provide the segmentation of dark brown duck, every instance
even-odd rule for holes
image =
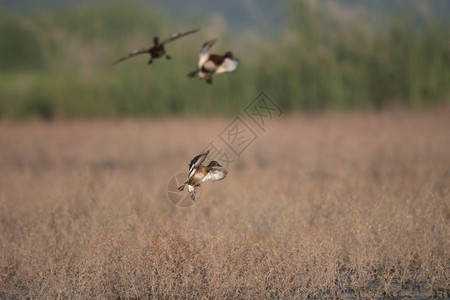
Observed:
[[[113,65],[135,56],[142,54],[150,54],[150,59],[148,62],[150,65],[153,61],[153,59],[160,58],[164,56],[168,59],[172,59],[167,53],[165,48],[165,44],[190,34],[197,32],[200,29],[196,29],[188,31],[177,33],[166,39],[161,42],[157,36],[152,39],[154,44],[152,47],[135,50],[127,55],[119,59],[113,63]]]

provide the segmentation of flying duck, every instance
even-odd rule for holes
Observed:
[[[191,163],[189,165],[188,178],[186,182],[178,188],[179,191],[183,191],[186,184],[192,200],[195,202],[196,201],[195,196],[196,192],[196,188],[200,186],[204,182],[208,180],[216,181],[221,180],[225,178],[228,172],[224,169],[220,169],[222,166],[216,161],[212,161],[206,166],[202,166],[202,164],[205,160],[209,153],[209,149],[205,152],[200,154],[192,159]]]
[[[239,60],[234,57],[231,51],[226,52],[223,56],[215,54],[209,54],[209,51],[216,41],[216,39],[203,43],[201,54],[200,52],[198,63],[198,69],[188,74],[190,78],[197,76],[201,79],[205,79],[208,84],[212,84],[212,75],[217,74],[233,72],[237,68],[239,64]]]
[[[195,29],[189,31],[177,33],[174,34],[170,37],[160,42],[158,36],[153,37],[153,41],[154,45],[152,47],[135,50],[127,55],[119,59],[112,64],[114,65],[127,59],[138,55],[147,53],[151,56],[148,64],[152,63],[154,58],[159,58],[165,56],[167,60],[171,58],[166,52],[164,45],[170,42],[187,35],[197,32],[200,29]]]

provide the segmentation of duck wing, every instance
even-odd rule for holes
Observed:
[[[130,58],[141,54],[150,53],[151,48],[142,48],[144,49],[139,49],[135,50],[127,55],[122,57],[113,63],[113,65],[114,65],[125,60]]]
[[[208,149],[207,151],[198,155],[192,159],[190,165],[189,163],[188,179],[194,174],[196,169],[200,167],[205,160],[210,151]]]
[[[215,72],[216,74],[233,72],[238,66],[239,64],[239,60],[226,57],[220,66]]]
[[[196,28],[198,29],[191,30],[189,31],[176,33],[174,34],[170,37],[162,41],[161,44],[165,44],[177,39],[196,32],[200,29]]]
[[[202,45],[202,49],[201,54],[203,54],[208,53],[211,48],[217,40],[218,39],[213,39],[215,40],[211,40],[206,42]]]
[[[218,39],[216,39],[205,42],[202,46],[202,49],[200,55],[199,53],[198,68],[201,69],[203,65],[203,64],[209,60],[210,56],[209,51],[216,41]]]
[[[222,180],[225,178],[228,172],[226,170],[222,169],[213,169],[215,168],[211,169],[210,170],[206,176],[202,179],[202,182],[209,180],[215,181]]]

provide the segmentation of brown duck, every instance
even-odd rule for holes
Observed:
[[[197,32],[200,29],[195,29],[189,31],[177,33],[174,34],[170,37],[160,42],[158,36],[153,37],[153,41],[154,45],[152,47],[135,50],[127,55],[119,59],[113,63],[113,65],[135,56],[142,54],[150,54],[150,59],[147,64],[151,64],[153,61],[153,59],[159,58],[165,56],[167,60],[172,58],[167,54],[164,46],[168,43],[175,40],[190,34]]]
[[[183,191],[186,184],[188,185],[188,190],[191,196],[191,199],[195,202],[195,198],[196,190],[202,183],[208,180],[216,181],[221,180],[225,178],[228,172],[220,167],[223,167],[216,161],[212,161],[206,166],[202,166],[202,164],[205,160],[209,152],[209,150],[193,158],[189,166],[188,178],[186,182],[178,188],[179,191]]]
[[[191,72],[187,75],[191,78],[197,76],[201,79],[205,79],[208,84],[212,84],[212,76],[215,74],[227,73],[232,72],[237,68],[239,64],[239,60],[235,58],[231,51],[227,51],[224,55],[210,54],[209,51],[216,41],[216,39],[214,40],[208,41],[203,44],[201,54],[200,52],[198,63],[198,68],[194,71]]]

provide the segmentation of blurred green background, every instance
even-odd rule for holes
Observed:
[[[199,0],[185,3],[181,0],[156,1],[80,1],[75,5],[70,1],[1,1],[0,6],[0,119],[42,118],[47,119],[115,117],[129,116],[216,115],[236,114],[263,89],[287,111],[318,111],[328,109],[380,109],[396,105],[416,109],[426,109],[450,103],[450,1],[390,1],[386,0],[296,1],[213,1]],[[242,63],[235,73],[215,76],[213,86],[185,75],[196,68],[198,54],[203,42],[213,38],[219,38],[211,52],[222,54],[231,49]],[[112,67],[111,63],[134,49],[150,46],[155,35],[163,39],[175,32],[196,28],[202,28],[198,33],[168,44],[166,48],[173,60],[157,59],[151,66],[147,65],[148,56],[142,55]]]

